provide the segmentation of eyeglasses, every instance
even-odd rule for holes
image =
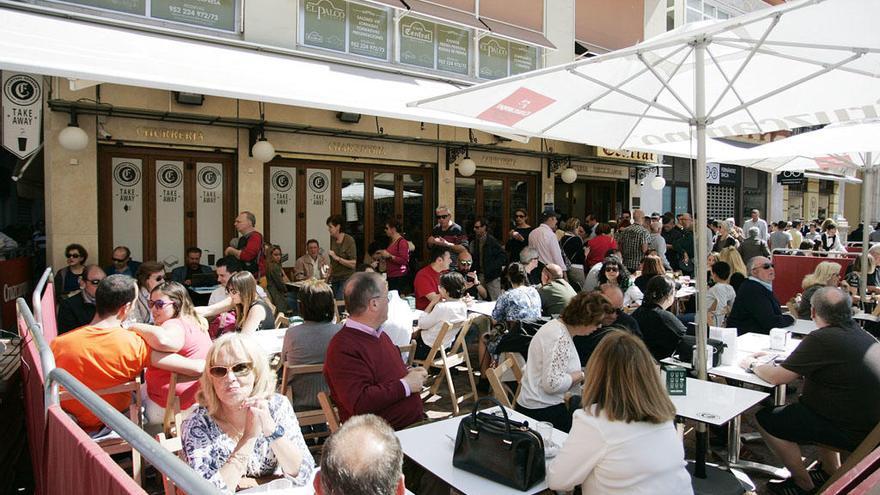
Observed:
[[[526,215],[521,214],[517,214],[516,213],[515,218],[526,218]]]
[[[250,362],[244,362],[229,366],[214,366],[209,369],[209,373],[214,377],[219,378],[227,377],[230,370],[237,377],[241,377],[249,375],[253,369],[253,364]]]
[[[439,215],[440,214],[436,215],[436,219],[444,219],[449,217],[450,216],[449,214]]]
[[[773,263],[764,263],[761,267],[766,270],[770,269],[774,267]]]
[[[474,225],[474,227],[472,227],[476,230],[477,229],[481,229],[484,227],[481,225]]]
[[[95,286],[99,285],[100,283],[103,279],[83,279],[84,281],[85,282]]]
[[[232,295],[239,294],[239,292],[237,289],[233,289],[227,288],[226,291],[226,293]]]
[[[604,268],[605,273],[606,272],[619,272],[619,268],[611,266]]]
[[[473,263],[473,261],[469,260],[461,260],[460,259],[459,264],[466,265],[472,265]]]
[[[151,308],[155,308],[159,310],[162,310],[165,306],[170,305],[174,305],[175,303],[171,301],[157,300],[149,300],[148,303],[148,307]]]
[[[74,258],[76,259],[81,258],[81,254],[77,253],[69,253],[65,255],[68,258]]]
[[[112,258],[112,261],[116,263],[123,263],[127,261],[128,259],[129,258],[120,259]]]

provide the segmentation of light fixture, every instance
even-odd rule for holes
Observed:
[[[666,185],[666,181],[663,176],[658,174],[652,179],[650,184],[652,189],[659,191],[663,189]]]
[[[88,146],[88,134],[78,126],[76,111],[70,111],[70,120],[68,126],[59,133],[58,137],[58,141],[62,148],[69,151],[80,151],[84,149]]]
[[[476,164],[474,160],[470,158],[469,153],[469,144],[476,143],[473,131],[469,128],[469,143],[468,145],[447,147],[447,154],[446,169],[449,170],[450,164],[453,164],[461,158],[457,168],[459,175],[466,177],[472,176],[476,170]]]
[[[274,146],[266,139],[264,126],[265,122],[264,105],[261,101],[259,104],[260,110],[260,124],[256,131],[251,133],[251,140],[257,134],[259,134],[259,138],[254,143],[251,149],[251,156],[263,163],[267,163],[273,159],[276,153]]]
[[[461,176],[466,177],[470,177],[475,173],[476,169],[476,163],[466,153],[464,158],[461,161],[458,166],[458,171]]]
[[[569,167],[564,169],[561,174],[561,178],[564,183],[569,184],[573,183],[577,180],[578,176],[577,172],[573,167]]]
[[[560,178],[564,183],[569,184],[574,183],[578,177],[578,173],[572,166],[570,156],[555,156],[548,158],[548,180],[556,173],[559,173]]]
[[[173,92],[175,100],[178,104],[200,106],[203,104],[205,98],[203,94],[194,93],[190,92]]]

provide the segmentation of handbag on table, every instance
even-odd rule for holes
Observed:
[[[539,434],[530,428],[527,422],[518,422],[509,419],[506,411],[497,400],[491,397],[483,397],[475,403],[471,414],[463,417],[459,424],[454,448],[453,463],[455,467],[508,486],[524,491],[545,479],[545,460],[543,440]],[[503,416],[478,411],[479,405],[486,402],[499,407]]]

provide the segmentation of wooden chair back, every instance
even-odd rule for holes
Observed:
[[[409,344],[401,345],[397,346],[401,354],[401,357],[404,361],[407,366],[412,366],[415,356],[415,352],[417,345],[415,340],[411,340]]]
[[[880,446],[880,423],[878,423],[853,452],[842,462],[841,466],[829,479],[821,488],[817,493],[823,493],[823,491],[830,487],[840,478],[845,475],[876,449]],[[826,446],[820,446],[830,450],[837,450]]]
[[[183,451],[181,438],[178,436],[169,438],[163,433],[156,434],[156,439],[159,444],[171,453],[176,454],[185,462],[186,462],[183,456]],[[163,473],[159,472],[159,474],[162,478],[164,495],[177,495],[176,487],[171,479]]]
[[[430,391],[432,395],[436,394],[445,379],[452,403],[453,415],[459,415],[459,404],[468,398],[477,399],[478,395],[472,367],[469,356],[469,351],[465,340],[473,321],[480,315],[475,315],[462,322],[454,324],[444,323],[432,346],[426,358],[421,360],[415,359],[413,364],[425,367],[429,374],[432,368],[436,368],[438,372]],[[465,366],[472,392],[459,396],[456,393],[451,373],[452,369],[461,365]],[[443,345],[444,340],[449,332],[458,332],[453,342],[448,353]]]
[[[331,434],[336,432],[340,426],[338,412],[331,398],[327,393],[322,391],[318,393],[317,397],[325,418],[327,424]]]
[[[284,328],[289,326],[289,321],[288,317],[284,314],[280,313],[276,316],[275,321],[275,328]]]
[[[514,357],[507,357],[494,368],[487,368],[486,374],[491,386],[494,397],[506,407],[513,408],[521,389],[522,372]],[[516,390],[512,390],[500,379],[509,369],[514,375],[517,383]]]
[[[317,374],[321,374],[323,370],[323,364],[291,365],[285,363],[283,366],[281,386],[282,394],[286,396],[292,403],[296,392],[290,384],[291,380],[296,376],[300,376]],[[318,408],[310,410],[296,412],[297,419],[300,426],[305,426],[326,425],[327,422],[325,418],[323,409]],[[328,431],[314,431],[304,433],[303,436],[306,441],[327,437],[331,433]],[[311,445],[310,450],[316,451],[320,450],[320,446],[316,445]]]

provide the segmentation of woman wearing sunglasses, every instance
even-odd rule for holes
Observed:
[[[69,244],[65,250],[65,254],[67,266],[60,269],[56,272],[54,279],[54,288],[56,292],[56,297],[59,301],[81,288],[79,282],[84,272],[85,263],[88,257],[86,249],[81,244]]]
[[[210,306],[196,308],[197,312],[209,320],[220,313],[234,310],[236,317],[236,331],[248,334],[260,330],[273,329],[275,325],[274,314],[275,309],[269,302],[258,297],[256,281],[250,272],[240,271],[231,276],[226,285],[227,298],[220,302]]]
[[[640,289],[631,281],[629,272],[617,258],[608,256],[604,259],[598,278],[600,288],[606,284],[619,287],[624,294],[624,306],[629,306],[635,304],[641,304],[643,295]]]
[[[165,282],[156,286],[149,295],[148,304],[155,325],[137,323],[128,327],[140,335],[154,350],[171,353],[176,353],[188,358],[201,360],[205,358],[211,345],[211,340],[207,330],[207,321],[196,314],[192,303],[184,286],[176,282]],[[163,421],[166,408],[170,377],[170,372],[151,365],[147,369],[145,375],[145,384],[142,390],[143,401],[148,424],[159,424]],[[198,381],[180,379],[175,389],[180,401],[180,410],[185,410],[194,405],[199,386]]]
[[[133,313],[130,317],[135,319],[136,322],[154,324],[149,305],[149,298],[154,288],[165,281],[165,264],[155,261],[148,261],[141,264],[138,269],[135,276],[138,283],[138,298],[135,305]]]
[[[303,486],[310,480],[314,467],[314,461],[306,446],[290,402],[282,395],[275,393],[275,378],[261,349],[244,336],[233,333],[224,335],[216,340],[208,352],[205,371],[200,378],[199,406],[182,424],[182,445],[188,464],[224,493],[254,486],[269,476],[282,476],[296,486]]]

